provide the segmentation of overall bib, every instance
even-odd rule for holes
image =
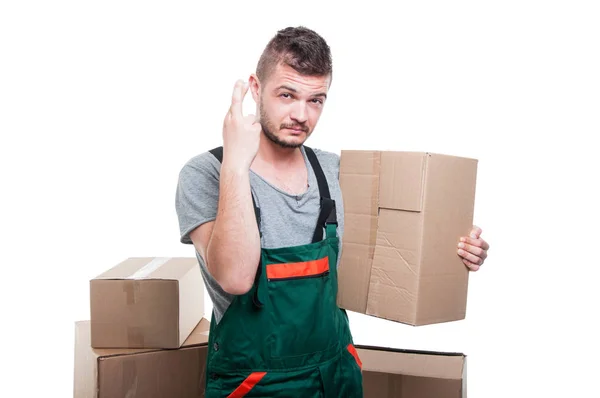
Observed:
[[[313,151],[305,146],[308,158],[317,178],[321,199],[321,208],[312,243],[304,245],[269,249],[263,248],[254,284],[246,294],[236,296],[217,325],[213,313],[209,336],[206,382],[206,397],[336,397],[350,398],[363,396],[361,364],[353,344],[346,312],[337,306],[337,262],[339,251],[339,241],[336,234],[337,224],[335,204],[331,198],[325,176]],[[218,159],[222,160],[222,146],[211,151]],[[254,203],[258,224],[260,230],[260,211]]]

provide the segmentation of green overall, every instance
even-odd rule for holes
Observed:
[[[326,179],[313,151],[305,146],[307,155],[317,178],[321,199],[321,208],[312,243],[299,246],[261,249],[261,259],[253,286],[246,294],[235,296],[219,323],[215,324],[214,311],[210,328],[206,380],[206,397],[336,397],[350,398],[363,396],[361,364],[354,348],[346,312],[337,306],[337,264],[339,245],[335,204],[330,195]],[[222,146],[211,151],[220,161],[222,157]],[[254,203],[258,224],[260,230],[260,212]]]

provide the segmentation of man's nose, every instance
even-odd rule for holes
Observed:
[[[307,114],[306,104],[302,101],[297,101],[294,105],[290,117],[297,122],[302,124],[306,122],[307,120]]]

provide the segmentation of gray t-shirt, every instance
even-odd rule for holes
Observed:
[[[308,187],[305,193],[298,195],[291,195],[274,186],[250,170],[250,182],[251,190],[261,214],[261,229],[262,233],[261,246],[265,248],[274,248],[301,245],[311,243],[320,209],[320,195],[315,174],[309,162],[304,147],[300,147],[308,170]],[[180,241],[185,244],[192,244],[189,234],[197,227],[216,218],[219,195],[220,162],[208,151],[189,159],[180,172],[176,193],[176,207],[180,230]],[[314,148],[314,151],[326,177],[332,199],[336,202],[340,248],[344,225],[343,199],[339,183],[339,173],[340,157],[336,154]],[[210,274],[201,256],[194,250],[199,263],[208,293],[213,303],[215,318],[217,324],[234,297],[223,290]]]

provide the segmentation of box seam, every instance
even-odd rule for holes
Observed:
[[[421,281],[422,283],[421,273],[423,262],[423,241],[425,221],[427,214],[426,208],[427,186],[427,177],[429,170],[429,160],[431,155],[425,152],[424,157],[425,157],[421,174],[421,194],[420,203],[421,207],[420,228],[420,234],[418,246],[419,254],[419,266],[417,272],[416,305],[413,323],[415,324],[419,324],[420,304],[419,297],[420,299]]]

